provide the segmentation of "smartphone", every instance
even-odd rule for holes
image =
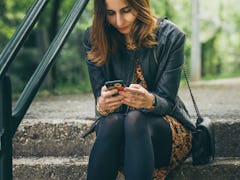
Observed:
[[[112,89],[116,89],[115,88],[119,91],[122,91],[124,88],[123,80],[112,80],[114,81],[109,81],[105,82],[106,87],[110,90]]]

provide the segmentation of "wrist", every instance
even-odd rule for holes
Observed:
[[[157,104],[156,100],[156,96],[153,94],[151,95],[153,95],[152,108],[153,110],[155,108]]]
[[[152,95],[153,97],[151,109],[154,109],[156,106],[156,97],[153,93]]]
[[[103,109],[97,101],[96,108],[97,112],[98,111],[100,115],[107,116],[110,112],[111,111],[105,110]]]
[[[96,107],[96,109],[100,115],[105,116],[106,116],[114,111],[115,110],[109,110],[105,109],[100,105],[103,103],[103,99],[100,95],[100,97],[98,97]]]
[[[156,99],[154,94],[150,93],[150,100],[148,104],[149,104],[147,109],[154,109],[156,106]]]

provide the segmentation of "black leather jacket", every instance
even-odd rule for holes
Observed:
[[[93,92],[96,99],[101,95],[101,88],[107,80],[111,80],[122,79],[127,86],[130,84],[133,78],[135,67],[135,60],[138,59],[142,68],[142,72],[147,84],[148,90],[156,96],[156,107],[152,110],[140,109],[146,113],[150,113],[161,116],[166,115],[170,115],[174,117],[189,129],[194,130],[195,126],[191,120],[187,111],[183,103],[177,95],[180,81],[182,68],[184,63],[184,52],[185,34],[176,27],[173,23],[166,19],[158,19],[158,27],[156,31],[158,43],[154,48],[141,48],[135,51],[131,51],[126,49],[119,52],[113,56],[111,56],[109,61],[105,65],[98,67],[93,63],[87,59],[87,63],[92,87]],[[89,41],[89,34],[90,28],[86,30],[84,37],[84,45],[86,52],[91,48]]]

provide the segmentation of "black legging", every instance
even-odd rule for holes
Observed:
[[[165,167],[169,165],[172,141],[171,132],[168,122],[159,116],[147,115],[139,111],[135,110],[129,112],[126,116],[118,113],[113,113],[106,117],[102,117],[97,128],[97,137],[91,152],[88,167],[88,171],[87,180],[115,180],[120,167],[123,166],[125,178],[127,180],[151,180],[154,168],[155,167]]]

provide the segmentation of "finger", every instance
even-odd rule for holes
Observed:
[[[138,100],[142,95],[143,93],[139,91],[126,91],[118,93],[126,99],[134,100]]]
[[[133,95],[143,95],[145,91],[142,87],[141,89],[131,88],[130,87],[125,89],[127,90],[124,92],[127,92]]]
[[[134,105],[136,103],[136,99],[132,97],[128,97],[130,98],[125,98],[123,99],[123,103],[127,105]]]
[[[105,98],[109,98],[113,96],[114,95],[118,94],[118,93],[117,89],[112,89],[114,90],[108,90],[102,93],[104,94],[102,94]]]
[[[107,87],[104,85],[103,87],[102,85],[101,92],[101,96],[104,98],[108,97],[108,93],[109,95]]]
[[[108,103],[106,104],[105,107],[107,110],[114,110],[121,106],[122,105],[122,101],[114,101],[116,102]]]
[[[117,96],[112,96],[108,98],[107,98],[105,102],[108,103],[121,102],[124,97],[120,95],[115,95]]]
[[[124,104],[137,108],[141,108],[145,107],[146,99],[146,97],[141,94],[132,94],[128,96],[124,96],[123,103]]]
[[[119,93],[122,97],[127,98],[131,96],[131,93],[127,91],[120,91]]]
[[[109,103],[109,107],[113,107],[114,110],[115,108],[120,106],[121,104],[122,106],[122,101],[114,101],[116,102]]]
[[[131,85],[128,87],[133,88],[139,89],[143,87],[139,84],[130,84]]]
[[[105,85],[101,87],[103,88],[100,90],[104,91],[107,91],[108,90],[106,86]]]
[[[106,93],[107,95],[112,94],[114,94],[118,92],[118,90],[116,89],[110,89],[112,90],[109,89],[104,85],[101,90],[102,93]]]
[[[124,104],[128,106],[134,107],[135,108],[139,108],[143,107],[139,104],[137,102],[124,100]]]

